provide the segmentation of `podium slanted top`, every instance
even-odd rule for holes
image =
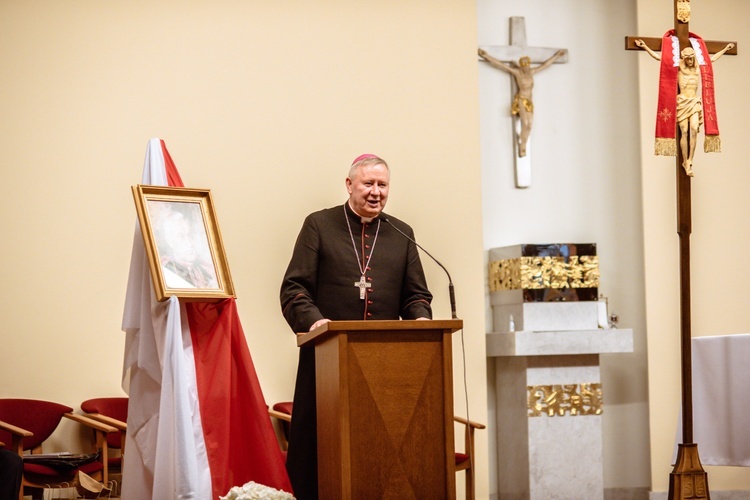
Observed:
[[[424,331],[433,330],[443,330],[452,333],[463,328],[463,321],[459,319],[449,319],[447,320],[361,320],[331,321],[320,326],[314,330],[297,337],[297,346],[300,347],[310,342],[317,342],[337,332],[346,332],[409,330],[420,330]]]

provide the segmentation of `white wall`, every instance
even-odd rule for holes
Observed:
[[[647,371],[641,197],[637,71],[637,54],[624,51],[623,36],[636,32],[635,1],[568,0],[553,2],[541,0],[478,0],[478,45],[508,45],[510,16],[525,17],[528,45],[569,49],[569,63],[553,65],[535,76],[534,98],[535,112],[531,139],[532,187],[518,190],[514,187],[513,158],[509,112],[511,93],[509,75],[479,62],[484,249],[523,243],[597,243],[601,272],[600,292],[609,298],[610,310],[619,314],[621,326],[634,329],[635,352],[601,356],[604,403],[604,488],[644,488],[650,485]],[[494,387],[494,377],[488,376],[490,392]],[[487,332],[492,328],[488,305]]]
[[[611,355],[603,357],[605,402],[605,488],[649,487],[655,492],[667,492],[680,401],[679,292],[674,159],[652,155],[658,64],[645,54],[623,50],[625,35],[660,36],[673,25],[673,2],[631,1],[627,2],[567,1],[560,2],[479,0],[478,5],[479,45],[507,45],[509,16],[524,16],[531,45],[569,48],[570,61],[538,73],[534,95],[536,108],[532,147],[534,185],[525,191],[513,188],[511,131],[507,113],[510,96],[509,76],[480,63],[480,98],[485,249],[524,242],[595,241],[601,254],[602,292],[609,296],[611,309],[619,314],[622,325],[634,328],[637,349],[633,355]],[[744,25],[750,5],[739,0],[730,0],[711,6],[693,2],[692,30],[707,39],[737,41],[741,55],[722,58],[716,65],[716,92],[723,150],[721,154],[696,153],[696,176],[693,181],[692,288],[692,328],[694,336],[750,332],[744,300],[748,269],[741,264],[747,247],[750,169],[746,168],[742,135],[750,102],[742,91],[750,70],[742,61],[748,35]],[[746,470],[735,467],[706,467],[712,492],[750,489]]]

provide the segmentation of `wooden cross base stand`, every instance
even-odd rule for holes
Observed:
[[[707,474],[703,469],[700,460],[696,443],[689,444],[679,444],[676,462],[673,470],[670,474],[669,490],[668,497],[671,500],[682,499],[688,500],[699,499],[710,499],[707,478]]]

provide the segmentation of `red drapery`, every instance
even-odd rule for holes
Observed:
[[[292,493],[284,462],[268,413],[267,408],[239,318],[235,299],[228,299],[218,303],[189,302],[185,304],[193,346],[200,412],[212,481],[213,498],[224,495],[234,486],[240,486],[250,481]],[[163,140],[161,143],[169,186],[183,187],[183,182]]]

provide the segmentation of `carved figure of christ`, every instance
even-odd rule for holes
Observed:
[[[511,115],[513,120],[515,175],[517,189],[531,186],[531,165],[529,151],[529,142],[533,120],[534,107],[532,97],[533,75],[554,63],[567,63],[567,50],[527,46],[524,17],[510,17],[510,46],[483,46],[479,48],[479,56],[495,68],[508,72],[512,76],[511,83],[512,96]]]

